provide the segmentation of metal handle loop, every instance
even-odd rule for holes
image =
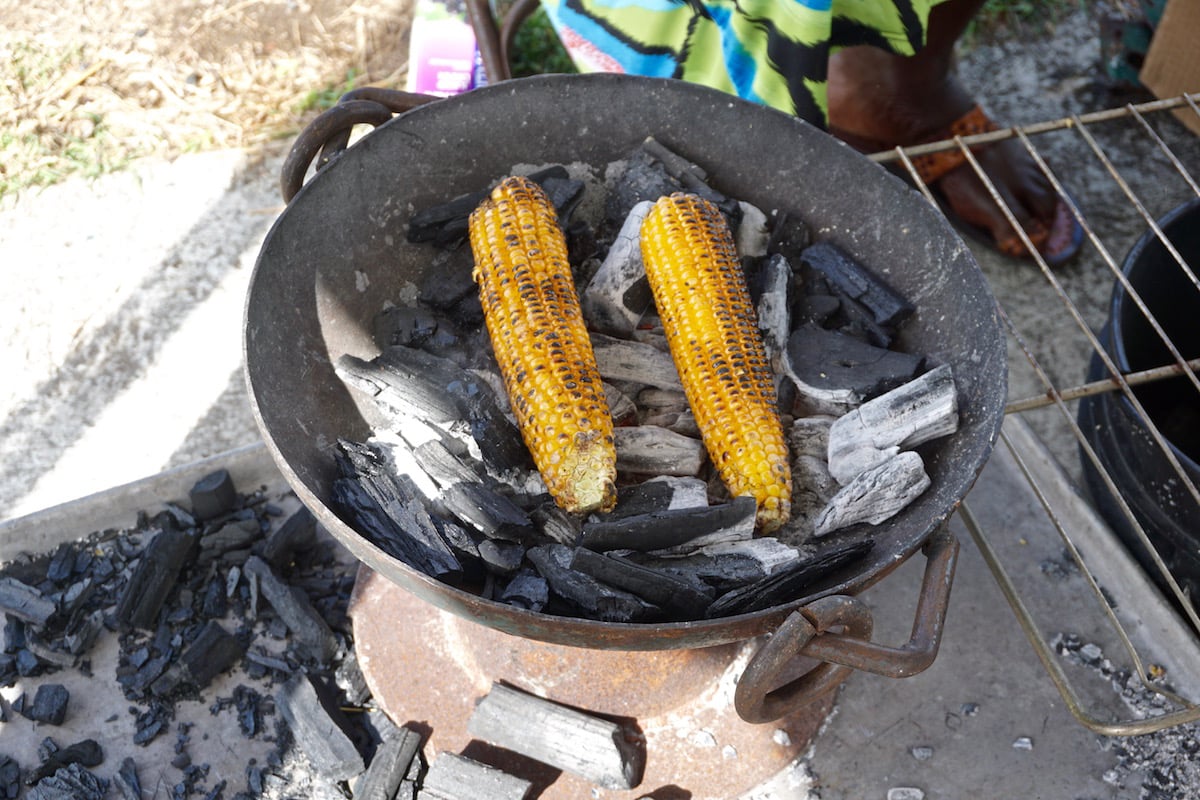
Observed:
[[[754,656],[738,681],[734,701],[736,711],[745,721],[753,723],[770,722],[815,701],[836,688],[856,669],[890,677],[910,677],[931,666],[939,649],[959,547],[958,539],[944,526],[933,533],[923,548],[927,559],[910,640],[899,649],[870,642],[873,624],[869,609],[855,597],[835,595],[819,599],[793,612]],[[786,670],[798,655],[823,662],[803,675],[785,683]]]

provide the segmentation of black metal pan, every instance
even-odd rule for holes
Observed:
[[[261,250],[250,287],[245,314],[245,360],[249,392],[262,435],[289,484],[329,530],[370,568],[440,608],[507,632],[548,642],[604,649],[695,648],[742,640],[775,631],[794,611],[808,609],[821,596],[855,596],[927,544],[932,548],[923,595],[932,599],[917,627],[935,641],[948,593],[957,543],[942,527],[982,470],[999,430],[1006,396],[1005,348],[996,306],[972,255],[937,211],[903,182],[826,134],[790,116],[685,82],[614,75],[550,76],[510,81],[418,107],[387,122],[353,145],[303,187],[276,221]],[[582,162],[599,168],[626,155],[649,135],[706,168],[714,186],[726,194],[804,218],[817,239],[837,243],[883,273],[919,309],[903,328],[898,347],[952,365],[960,396],[961,424],[958,433],[921,447],[933,487],[897,517],[875,530],[876,546],[865,558],[809,595],[767,610],[725,618],[665,624],[616,624],[551,616],[504,606],[434,580],[383,553],[344,523],[331,508],[335,440],[366,436],[377,419],[347,391],[331,363],[346,352],[367,359],[377,354],[369,329],[386,300],[397,304],[428,268],[430,250],[404,240],[411,212],[485,186],[517,165]],[[903,675],[918,669],[910,663],[874,670]],[[806,616],[819,633],[823,626],[811,609]]]

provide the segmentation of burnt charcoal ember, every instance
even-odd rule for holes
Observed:
[[[203,567],[217,560],[225,554],[237,551],[246,551],[262,537],[262,531],[259,522],[254,518],[244,520],[231,520],[215,530],[200,537],[196,565]]]
[[[860,473],[884,462],[900,451],[954,432],[958,425],[957,393],[950,365],[942,365],[866,403],[835,421],[830,428],[828,456],[830,474],[844,485]]]
[[[674,363],[669,353],[649,344],[598,334],[590,336],[599,372],[604,379],[610,381],[629,382],[682,392],[682,386]]]
[[[51,775],[38,781],[26,795],[29,800],[106,800],[109,788],[109,781],[93,774],[78,763],[73,763],[65,767],[59,769]]]
[[[77,765],[84,767],[93,767],[102,763],[104,756],[102,746],[95,739],[87,739],[77,743],[54,750],[44,757],[43,762],[29,774],[26,780],[27,786],[33,786],[62,769]]]
[[[474,261],[469,247],[462,246],[451,250],[437,253],[430,261],[430,268],[426,270],[419,287],[417,297],[420,304],[426,308],[441,312],[451,312],[467,298],[478,293],[472,274]],[[438,329],[436,322],[429,336],[415,342],[397,341],[393,344],[407,344],[411,346],[422,347],[431,340]]]
[[[911,381],[921,371],[924,361],[922,357],[877,347],[848,335],[809,324],[798,327],[788,339],[787,347],[789,360],[796,375],[807,384],[824,389],[849,389],[866,401]]]
[[[508,582],[497,598],[499,602],[532,611],[541,611],[546,605],[549,600],[549,585],[545,578],[529,569],[522,569]]]
[[[477,704],[468,721],[467,730],[474,737],[578,776],[598,786],[612,790],[628,790],[641,783],[646,757],[644,740],[618,723],[563,706],[497,682]]]
[[[915,307],[873,270],[869,269],[836,245],[829,242],[818,242],[805,249],[801,255],[801,263],[822,275],[831,287],[867,309],[873,322],[881,327],[893,330],[915,312]]]
[[[645,274],[640,245],[640,230],[642,222],[653,205],[650,201],[642,201],[634,206],[626,218],[599,267],[581,294],[581,308],[590,329],[618,337],[629,337],[651,304],[652,296]]]
[[[20,621],[37,625],[44,625],[56,611],[56,603],[37,589],[22,582],[13,577],[0,577],[0,612],[8,615]]]
[[[673,509],[584,523],[581,545],[591,550],[601,552],[615,550],[658,551],[687,545],[693,548],[719,541],[748,539],[752,536],[755,507],[755,499],[744,495],[727,503],[710,506]]]
[[[142,800],[142,789],[136,765],[132,758],[126,757],[122,762],[121,766],[113,782],[114,787],[121,800]]]
[[[460,755],[444,752],[438,755],[428,770],[419,797],[434,800],[477,800],[482,797],[491,800],[522,800],[528,797],[532,786],[531,782]]]
[[[219,674],[233,666],[243,655],[244,649],[240,641],[214,620],[209,620],[191,643],[181,654],[178,661],[150,686],[152,693],[158,696],[165,696],[181,688],[203,689]]]
[[[334,672],[334,682],[343,692],[346,702],[352,705],[362,705],[370,696],[370,691],[354,651],[350,650],[338,663]]]
[[[404,367],[408,363],[407,354],[422,352],[411,348],[392,348],[397,357],[386,361],[378,358],[369,362],[349,355],[342,356],[336,363],[337,374],[350,386],[372,397],[385,409],[391,413],[401,416],[410,414],[430,424],[452,422],[461,418],[456,401],[443,388],[418,366]]]
[[[606,585],[589,576],[570,567],[574,550],[564,545],[553,544],[534,547],[526,555],[538,571],[546,580],[555,594],[577,606],[586,617],[611,622],[629,622],[659,615],[658,609],[635,595]]]
[[[797,560],[798,550],[772,537],[760,537],[744,541],[705,546],[686,556],[663,556],[654,554],[628,553],[624,557],[631,561],[669,573],[681,580],[687,581],[702,592],[710,587],[721,593],[758,581],[788,566]]]
[[[630,154],[605,200],[605,211],[606,221],[614,230],[618,229],[636,205],[641,202],[653,202],[662,196],[684,190],[683,184],[668,173],[661,161],[655,158],[644,148],[639,147]]]
[[[371,322],[373,339],[381,350],[395,346],[405,346],[426,349],[437,352],[444,348],[453,346],[458,340],[458,333],[449,321],[432,313],[428,309],[415,306],[400,306],[390,305],[378,313]],[[443,270],[433,269],[431,273],[438,273]],[[440,260],[441,254],[434,260]]]
[[[156,623],[158,615],[178,579],[181,570],[190,560],[198,542],[195,530],[182,530],[171,527],[164,527],[153,538],[142,554],[117,605],[115,616],[120,624],[135,628],[148,629]]]
[[[65,721],[70,695],[69,691],[61,684],[43,684],[38,687],[32,704],[23,709],[22,714],[31,720],[52,725],[60,725]]]
[[[528,515],[508,498],[479,483],[460,483],[448,487],[442,494],[440,500],[455,517],[472,526],[488,537],[518,542],[527,540],[534,532],[533,524]]]
[[[7,800],[15,800],[21,792],[20,777],[20,767],[17,761],[9,756],[0,754],[0,798]]]
[[[556,209],[560,225],[564,230],[570,227],[569,222],[570,218],[582,199],[585,188],[585,184],[581,181],[571,179],[564,170],[540,173],[533,179],[541,185],[547,196]]]
[[[493,574],[505,576],[514,574],[521,567],[526,549],[524,545],[517,543],[489,539],[479,543],[478,550],[480,557]]]
[[[353,796],[356,800],[391,800],[396,797],[402,783],[419,757],[422,742],[420,734],[407,727],[400,727],[384,738],[378,747],[366,771],[354,787]]]
[[[703,168],[689,161],[651,137],[642,142],[641,150],[663,166],[668,175],[677,180],[684,189],[714,203],[729,218],[732,228],[736,230],[740,217],[741,211],[738,201],[728,197],[712,188],[707,182],[707,173]]]
[[[246,561],[245,572],[256,577],[263,596],[287,626],[294,639],[304,652],[321,664],[328,664],[338,650],[338,642],[336,636],[302,590],[283,581],[266,562],[255,556]]]
[[[56,549],[49,562],[46,569],[46,579],[60,585],[69,580],[74,570],[76,558],[76,547],[70,544],[65,544]]]
[[[432,523],[422,524],[428,517],[422,504],[404,490],[397,476],[391,473],[375,452],[368,446],[342,441],[339,462],[344,476],[334,482],[334,497],[339,506],[348,516],[355,527],[380,548],[428,575],[450,581],[457,580],[462,572],[462,566]]]
[[[811,324],[822,326],[840,310],[840,301],[836,297],[826,294],[803,294],[795,303],[793,318],[796,325]]]
[[[413,457],[422,470],[439,486],[446,487],[461,483],[478,483],[481,479],[481,475],[449,449],[441,439],[430,439],[412,448]]]
[[[644,566],[611,554],[604,555],[584,548],[577,548],[574,552],[571,567],[611,586],[630,592],[663,609],[676,619],[696,618],[713,601],[714,593],[711,589],[703,590],[684,580],[675,577],[668,572]]]
[[[731,591],[718,598],[707,610],[706,617],[713,618],[756,611],[774,606],[802,596],[819,581],[838,570],[849,565],[865,556],[874,547],[874,541],[869,538],[828,548],[796,562],[792,565],[752,584]]]
[[[760,209],[746,201],[738,201],[738,206],[740,210],[740,220],[734,232],[737,249],[739,256],[744,259],[758,259],[767,255],[771,239],[771,230],[768,216]]]
[[[275,695],[279,712],[287,724],[298,751],[304,753],[312,764],[315,771],[329,779],[338,782],[356,779],[366,769],[363,759],[347,734],[341,713],[330,709],[323,702],[310,675],[301,673],[288,680]]]
[[[583,527],[580,519],[561,509],[548,495],[529,511],[529,515],[541,536],[552,542],[572,546],[578,542]]]
[[[707,458],[703,443],[699,440],[656,425],[644,425],[615,428],[613,436],[616,455],[616,468],[619,473],[642,475],[696,476]]]
[[[213,472],[200,480],[188,491],[192,509],[192,514],[200,521],[210,520],[232,511],[238,506],[238,494],[231,476],[227,470],[222,469]]]
[[[829,500],[827,505],[814,522],[814,536],[822,536],[858,523],[880,524],[898,513],[930,487],[931,481],[924,468],[922,459],[916,452],[906,451],[856,475]]]
[[[317,519],[307,507],[301,507],[282,524],[273,530],[255,549],[255,554],[276,568],[282,568],[292,561],[297,554],[311,549],[317,543]]]

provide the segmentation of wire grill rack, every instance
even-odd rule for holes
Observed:
[[[1004,512],[978,513],[970,495],[959,517],[976,542],[1044,666],[1075,718],[1099,734],[1117,736],[1149,733],[1200,719],[1200,622],[1195,603],[1132,509],[1126,492],[1105,465],[1079,423],[1078,401],[1103,394],[1127,400],[1182,488],[1182,502],[1200,508],[1200,491],[1135,389],[1182,376],[1200,409],[1200,353],[1181,351],[1121,269],[1132,238],[1147,231],[1163,242],[1186,282],[1200,291],[1197,268],[1168,240],[1158,222],[1165,211],[1199,198],[1200,141],[1172,117],[1200,119],[1199,93],[874,154],[872,159],[906,172],[931,203],[937,202],[912,165],[913,156],[958,148],[1029,249],[1033,249],[1012,211],[976,159],[973,146],[1009,139],[1018,140],[1079,221],[1086,237],[1080,258],[1067,267],[1051,268],[1039,254],[1031,265],[984,268],[995,290],[1009,339],[1010,403],[996,455],[1040,514],[1041,522],[1010,530]],[[1163,343],[1171,359],[1152,368],[1123,374],[1097,332],[1109,308],[1109,293],[1119,283]],[[1155,698],[1153,713],[1115,698],[1111,679],[1122,670],[1139,677],[1146,693]],[[1094,643],[1106,657],[1100,670],[1063,658],[1063,628]],[[1115,508],[1146,551],[1147,569],[1139,568],[1096,507]],[[1098,479],[1090,496],[1076,489],[1088,465]],[[1088,359],[1104,365],[1101,379],[1084,380]],[[1070,576],[1046,592],[1047,573]],[[1056,554],[1030,568],[1030,553]],[[1068,186],[1061,175],[1085,184]]]

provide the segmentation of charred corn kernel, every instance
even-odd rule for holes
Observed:
[[[771,372],[732,236],[721,212],[711,203],[695,195],[679,193],[659,199],[644,221],[641,233],[641,246],[645,268],[672,356],[709,455],[732,496],[752,495],[758,503],[757,526],[770,533],[790,517],[791,480],[789,457],[777,408]]]
[[[566,242],[552,204],[537,184],[517,175],[503,180],[469,218],[469,237],[475,261],[473,276],[479,287],[486,325],[518,425],[550,494],[563,509],[576,513],[611,509],[616,500],[613,425],[568,262]]]

